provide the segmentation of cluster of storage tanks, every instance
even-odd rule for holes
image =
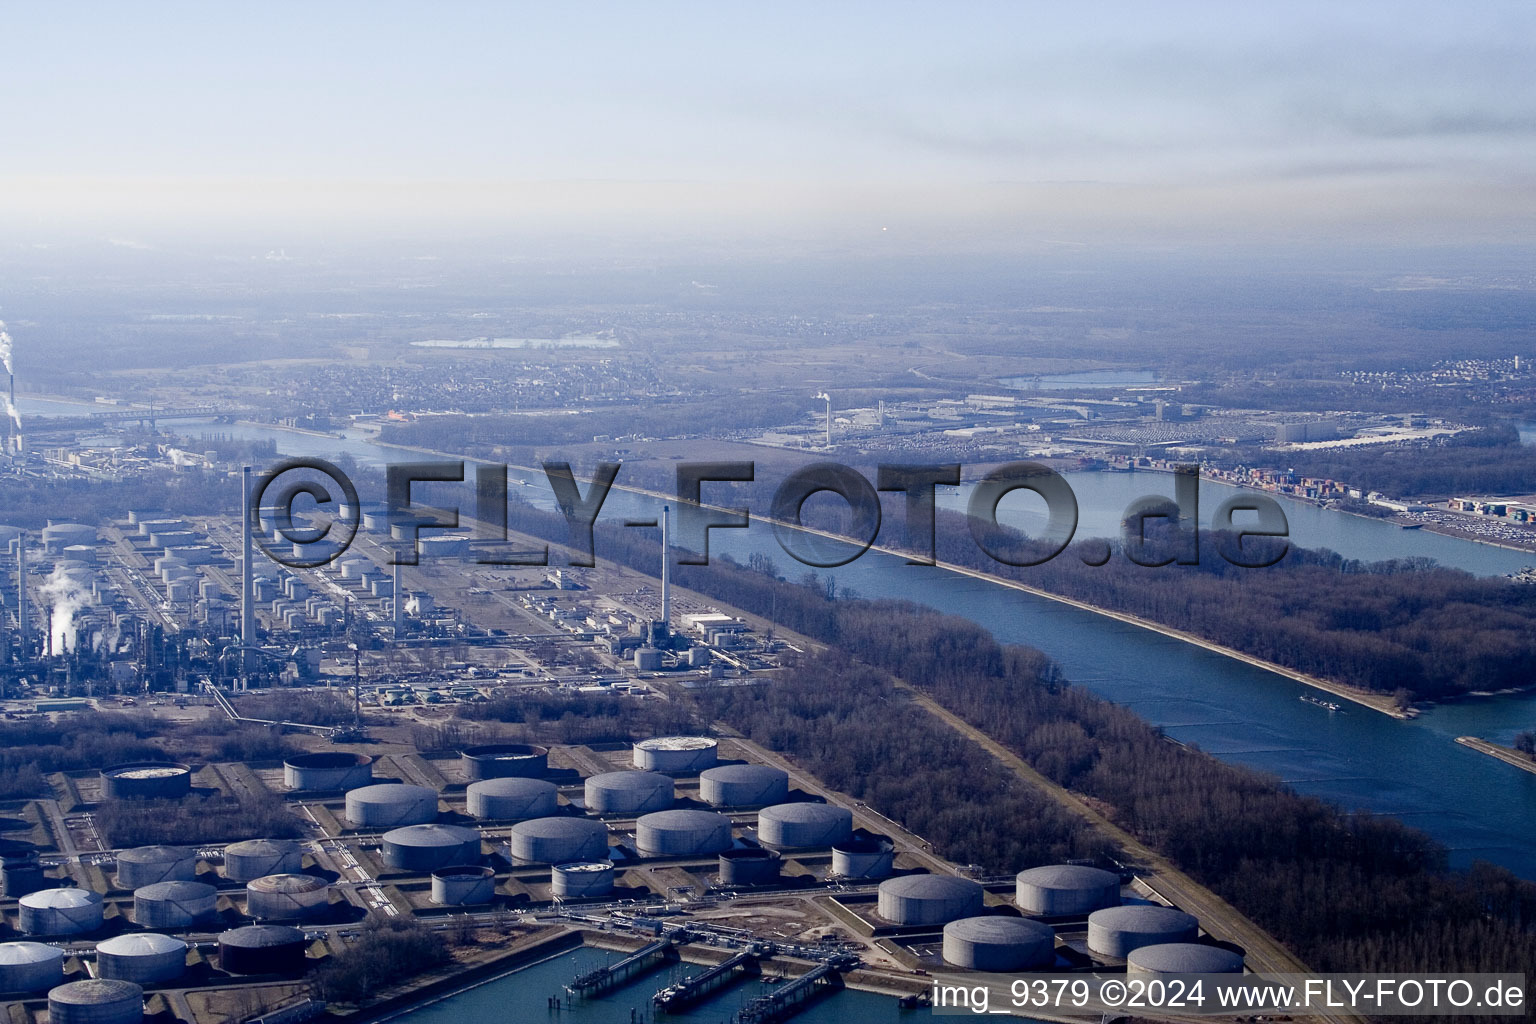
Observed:
[[[897,926],[917,928],[943,926],[943,960],[952,965],[975,970],[1002,972],[1048,968],[1055,963],[1055,930],[1043,918],[1087,919],[1087,951],[1106,959],[1126,959],[1128,971],[1144,973],[1241,973],[1242,955],[1228,948],[1200,943],[1197,918],[1171,907],[1144,903],[1122,905],[1120,877],[1116,873],[1079,865],[1049,865],[1021,871],[1016,877],[1015,902],[1024,917],[984,912],[985,889],[975,881],[951,876],[912,874],[888,879],[879,885],[876,910],[879,917]]]

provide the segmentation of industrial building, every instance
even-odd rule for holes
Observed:
[[[832,804],[806,802],[778,804],[764,808],[758,815],[758,837],[763,844],[778,848],[803,848],[831,846],[849,839],[852,834],[852,812]]]
[[[1038,921],[1001,915],[964,917],[950,922],[943,929],[942,955],[946,963],[967,969],[994,972],[1033,970],[1049,967],[1055,961],[1053,928]]]
[[[670,777],[649,771],[618,771],[591,776],[585,780],[584,797],[587,808],[595,814],[639,814],[671,808],[675,798],[673,781]]]
[[[438,795],[436,791],[422,786],[392,783],[371,785],[348,791],[345,798],[346,819],[359,828],[377,827],[390,828],[428,823],[434,820],[438,813]]]
[[[960,918],[976,916],[982,911],[985,890],[977,882],[948,875],[913,874],[887,879],[878,886],[877,913],[886,920],[900,926],[941,925]]]
[[[1096,911],[1088,917],[1087,943],[1090,951],[1106,957],[1124,958],[1143,946],[1192,942],[1198,935],[1198,920],[1191,915],[1167,906],[1143,904],[1114,907]]]
[[[1016,905],[1026,913],[1052,917],[1085,915],[1097,910],[1119,905],[1121,901],[1119,876],[1109,871],[1081,865],[1047,865],[1020,871],[1016,877]]]
[[[547,817],[516,823],[509,831],[510,853],[516,862],[559,864],[577,861],[605,861],[608,857],[608,829],[602,822],[573,817]]]
[[[645,856],[668,857],[684,857],[714,854],[730,848],[732,841],[730,820],[725,815],[712,811],[689,809],[675,809],[649,813],[639,818],[636,825],[636,843],[638,851]]]

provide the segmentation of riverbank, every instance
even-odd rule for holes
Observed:
[[[1536,763],[1517,750],[1499,745],[1471,736],[1456,737],[1455,742],[1490,756],[1528,772],[1536,774]]]

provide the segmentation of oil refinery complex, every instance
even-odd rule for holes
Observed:
[[[799,648],[768,630],[625,568],[482,567],[466,536],[423,541],[419,565],[393,565],[400,538],[378,509],[360,509],[361,535],[347,556],[323,567],[289,569],[251,557],[252,542],[273,543],[279,518],[265,509],[241,531],[226,520],[137,511],[102,526],[55,522],[37,534],[0,526],[5,572],[0,709],[16,722],[121,710],[169,723],[204,722],[298,737],[308,748],[276,760],[136,760],[47,775],[50,797],[0,803],[0,988],[12,1022],[301,1020],[327,1013],[316,978],[354,947],[372,921],[416,920],[433,929],[495,932],[494,960],[576,942],[626,951],[618,966],[571,979],[562,998],[583,999],[680,960],[705,968],[680,984],[657,986],[653,1008],[665,1014],[752,973],[791,979],[741,1020],[789,1020],[804,1002],[842,984],[877,990],[918,1005],[937,972],[1244,970],[1245,951],[1160,894],[1158,879],[1132,864],[1018,865],[1018,876],[974,877],[875,809],[831,791],[776,753],[734,736],[657,736],[634,743],[538,744],[495,738],[431,745],[420,736],[449,736],[458,706],[522,696],[569,700],[661,702],[690,687],[773,683]],[[199,801],[263,809],[286,827],[211,845],[112,847],[103,812],[145,807],[170,815]],[[346,712],[326,725],[284,720],[290,700],[322,694]],[[478,965],[460,963],[435,983],[470,982]],[[347,1019],[366,1021],[373,1009],[347,1008]]]

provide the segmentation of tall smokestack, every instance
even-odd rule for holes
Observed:
[[[665,630],[670,631],[670,506],[664,506],[662,511],[661,530],[662,568],[661,580],[662,584],[662,623]]]
[[[27,534],[23,532],[18,535],[18,553],[17,557],[18,573],[17,583],[18,599],[18,621],[21,658],[26,661],[30,656],[30,630],[27,585],[27,573],[26,552]]]
[[[252,527],[250,509],[251,485],[251,466],[244,466],[243,471],[242,503],[240,512],[242,524],[242,572],[241,595],[241,623],[240,640],[242,645],[254,646],[256,641],[253,587],[253,556]],[[240,660],[242,679],[246,674],[252,659],[251,651],[242,651]]]
[[[405,598],[402,587],[403,569],[398,551],[394,560],[392,588],[393,612],[393,627],[394,637],[398,639],[403,636],[404,628],[404,612]]]

